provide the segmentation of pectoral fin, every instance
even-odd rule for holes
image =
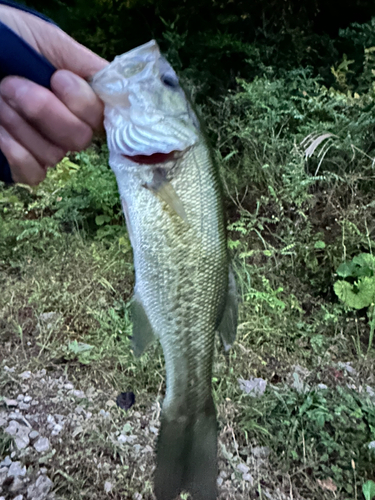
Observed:
[[[156,168],[153,172],[153,179],[151,183],[148,183],[144,186],[155,194],[168,205],[170,209],[182,219],[186,222],[188,222],[187,216],[182,203],[179,197],[174,189],[172,185],[167,179],[164,170],[160,168]]]
[[[136,293],[133,297],[131,305],[131,316],[133,324],[132,337],[132,345],[134,353],[137,357],[141,356],[148,346],[155,340],[155,336],[153,330],[143,306],[142,302]]]
[[[224,312],[222,318],[218,328],[224,347],[225,351],[228,351],[231,347],[235,340],[237,331],[238,313],[238,296],[236,284],[232,268],[229,272],[228,288],[227,297]]]

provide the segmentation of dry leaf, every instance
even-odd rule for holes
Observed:
[[[337,486],[336,485],[331,478],[326,478],[328,479],[320,480],[318,478],[317,482],[322,489],[327,490],[334,492],[337,490]]]

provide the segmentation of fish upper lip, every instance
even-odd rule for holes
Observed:
[[[164,153],[156,152],[150,155],[141,155],[143,154],[135,155],[128,155],[122,154],[125,158],[129,159],[135,163],[142,164],[153,165],[168,162],[172,160],[176,160],[183,155],[184,151],[174,150],[168,153]]]

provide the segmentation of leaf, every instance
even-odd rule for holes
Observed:
[[[110,216],[106,215],[100,215],[95,217],[95,223],[98,225],[102,225],[108,222],[110,222],[111,218]]]
[[[326,245],[325,243],[326,242],[318,240],[320,241],[315,242],[314,247],[316,249],[323,249],[327,246]]]
[[[368,253],[361,253],[353,258],[352,261],[353,264],[363,268],[363,267],[367,267],[373,271],[375,270],[375,257],[372,255]]]
[[[349,262],[345,262],[341,264],[340,265],[336,271],[338,275],[339,276],[343,278],[352,277],[353,275],[353,267],[352,262],[348,263]]]
[[[320,480],[318,478],[317,482],[322,489],[334,492],[337,490],[337,486],[336,485],[331,478],[326,478],[328,479]]]
[[[375,292],[375,277],[362,277],[354,286],[345,280],[337,281],[334,285],[334,290],[337,296],[348,306],[355,309],[361,309],[370,306],[374,300]]]
[[[68,349],[75,354],[81,354],[89,351],[94,348],[94,346],[76,341],[75,339],[74,341],[69,343],[68,345]]]
[[[372,500],[375,496],[375,485],[374,481],[370,480],[366,481],[367,482],[363,484],[362,489],[363,494],[366,500]]]

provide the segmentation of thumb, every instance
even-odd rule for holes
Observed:
[[[66,69],[76,74],[85,79],[90,77],[109,63],[90,50],[77,42],[58,27],[31,14],[14,8],[2,5],[0,8],[0,19],[48,60],[58,69]]]

